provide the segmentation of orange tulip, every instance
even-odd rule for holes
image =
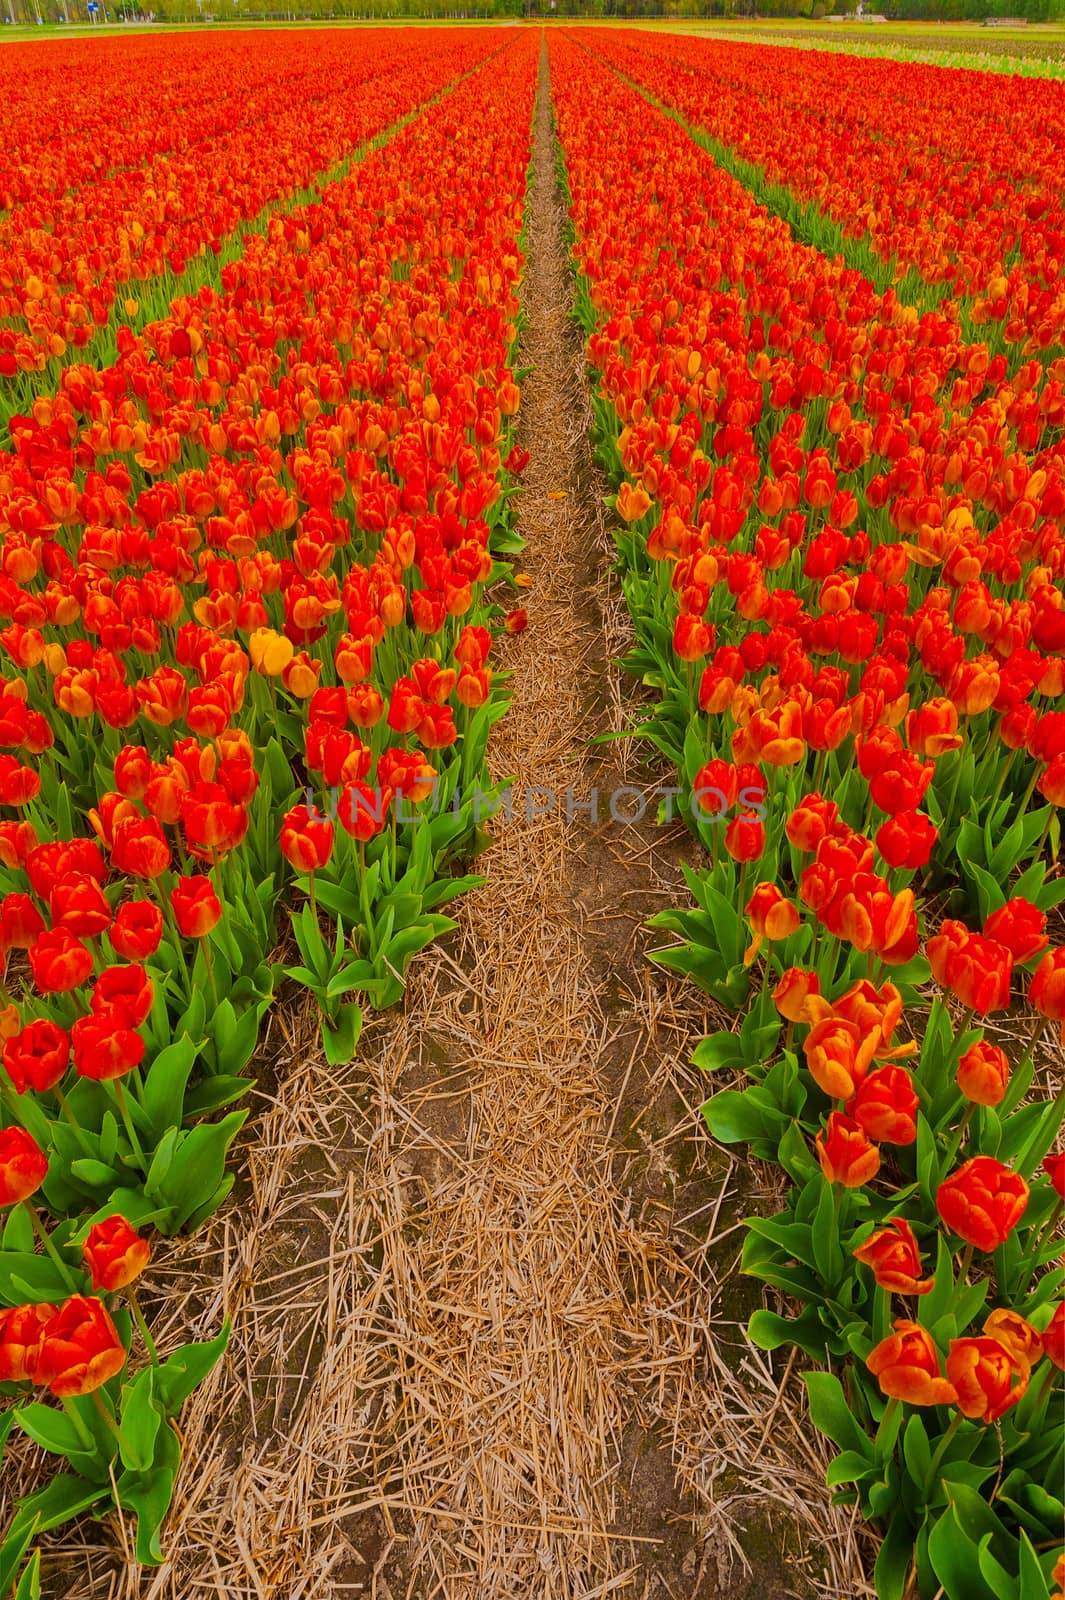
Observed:
[[[996,1249],[1004,1242],[1025,1211],[1028,1200],[1028,1186],[1024,1179],[1004,1166],[993,1157],[979,1155],[967,1161],[938,1186],[936,1198],[937,1209],[944,1223],[967,1242],[986,1253]]]
[[[894,1321],[895,1332],[879,1343],[867,1357],[867,1367],[877,1379],[883,1394],[917,1406],[931,1406],[956,1402],[957,1394],[952,1382],[943,1376],[939,1354],[929,1332],[907,1318]]]
[[[1028,1386],[1029,1366],[995,1337],[971,1337],[952,1340],[946,1362],[947,1375],[957,1392],[957,1405],[965,1416],[988,1423],[994,1422],[1021,1399]]]
[[[831,1112],[825,1130],[817,1134],[815,1141],[816,1150],[823,1175],[831,1183],[837,1182],[846,1187],[861,1187],[877,1174],[880,1166],[880,1155],[875,1145],[871,1144],[863,1130],[850,1119],[837,1112]]]
[[[893,1217],[883,1229],[875,1230],[865,1242],[854,1250],[855,1258],[872,1269],[876,1284],[895,1293],[924,1295],[934,1287],[934,1277],[920,1279],[921,1257],[911,1227],[903,1217]]]

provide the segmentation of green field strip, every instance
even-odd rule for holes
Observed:
[[[1048,52],[1063,52],[1060,35],[1046,41],[1047,54],[1010,54],[1006,48],[983,52],[971,47],[978,43],[974,33],[961,35],[945,44],[932,46],[905,36],[879,35],[861,37],[834,31],[829,36],[803,37],[770,29],[731,29],[678,22],[666,24],[647,22],[632,25],[646,32],[667,32],[690,37],[712,38],[724,42],[736,42],[852,56],[863,59],[881,59],[1036,79],[1065,80],[1065,57]],[[1002,42],[1008,45],[1020,42],[1020,35],[1010,34]],[[1031,45],[1038,53],[1040,44]]]
[[[180,275],[168,270],[155,278],[130,286],[130,297],[138,300],[139,308],[135,318],[127,316],[119,299],[115,301],[110,318],[86,348],[69,347],[62,357],[51,357],[41,370],[3,381],[0,391],[0,450],[11,450],[9,427],[12,417],[27,413],[37,395],[53,393],[64,369],[72,364],[106,368],[117,361],[119,329],[130,328],[138,336],[151,324],[166,317],[174,298],[196,295],[204,286],[220,290],[222,271],[241,255],[248,237],[265,235],[274,218],[288,216],[303,206],[314,204],[324,190],[345,179],[358,164],[490,63],[504,49],[503,45],[333,165],[313,178],[309,186],[272,202],[229,234],[220,253],[193,257]]]

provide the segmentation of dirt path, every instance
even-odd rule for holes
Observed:
[[[460,934],[416,964],[403,1010],[375,1020],[350,1066],[330,1072],[319,1057],[312,1016],[272,1024],[282,1073],[255,1121],[237,1204],[175,1254],[155,1286],[175,1337],[208,1336],[228,1314],[235,1324],[229,1355],[185,1410],[185,1462],[161,1570],[137,1573],[89,1523],[51,1556],[45,1592],[59,1600],[330,1600],[359,1594],[385,1600],[718,1600],[812,1594],[822,1564],[802,1554],[829,1539],[827,1592],[856,1594],[847,1523],[827,1517],[818,1450],[803,1437],[771,1363],[741,1339],[750,1293],[736,1286],[737,1217],[758,1201],[745,1173],[698,1131],[702,1085],[686,1061],[711,1021],[693,990],[655,977],[645,958],[644,918],[676,896],[684,833],[612,820],[609,793],[652,781],[615,745],[591,747],[588,740],[629,720],[609,658],[624,651],[627,623],[607,580],[610,555],[590,445],[580,341],[573,324],[544,58],[537,122],[524,300],[522,442],[531,456],[519,513],[531,578],[529,631],[506,644],[514,701],[489,750],[495,773],[514,777],[513,820],[498,819],[483,865],[488,884],[460,904]],[[571,802],[585,802],[599,790],[600,821]]]

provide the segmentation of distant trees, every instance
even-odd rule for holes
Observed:
[[[306,21],[353,20],[402,21],[409,18],[460,20],[555,17],[632,21],[655,17],[686,20],[759,16],[800,19],[852,13],[858,0],[99,0],[99,19],[114,22],[152,18],[157,21],[224,24],[243,20]],[[867,6],[895,19],[919,22],[946,20],[981,20],[997,16],[1025,16],[1032,22],[1065,15],[1065,0],[867,0]],[[0,21],[32,26],[38,22],[86,24],[90,20],[86,0],[0,0]]]

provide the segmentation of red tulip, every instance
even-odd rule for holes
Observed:
[[[1065,1151],[1061,1153],[1044,1158],[1042,1165],[1043,1170],[1048,1174],[1052,1186],[1061,1199],[1065,1201]]]
[[[317,815],[306,806],[297,806],[286,814],[282,820],[280,836],[280,848],[286,859],[298,872],[309,873],[324,867],[331,857],[334,841],[334,827],[329,819]]]
[[[126,1017],[128,1026],[135,1029],[143,1023],[151,1012],[154,996],[153,981],[140,963],[108,968],[97,979],[91,998],[91,1008],[94,1013],[122,1011]]]
[[[99,1081],[119,1078],[140,1064],[145,1052],[145,1043],[140,1034],[130,1028],[125,1010],[121,1006],[109,1009],[102,1009],[75,1021],[71,1030],[75,1068],[81,1076]]]
[[[83,943],[64,928],[42,933],[28,953],[35,983],[42,993],[64,993],[76,988],[89,976],[93,968],[93,958]]]
[[[846,1112],[873,1140],[901,1145],[913,1144],[917,1138],[916,1118],[919,1102],[910,1074],[900,1065],[884,1065],[869,1072],[847,1104]]]
[[[40,1188],[48,1174],[48,1159],[34,1140],[22,1127],[12,1126],[0,1130],[0,1206],[9,1206],[28,1198]]]
[[[36,1303],[0,1310],[0,1382],[19,1382],[32,1381],[35,1375],[42,1337],[47,1324],[56,1313],[56,1306],[46,1303]]]
[[[920,1253],[910,1225],[904,1218],[896,1217],[889,1220],[884,1228],[874,1231],[865,1242],[854,1250],[855,1258],[872,1269],[876,1284],[895,1293],[924,1295],[934,1287],[934,1277],[920,1279],[921,1263]]]
[[[68,1067],[70,1055],[70,1040],[68,1034],[50,1019],[37,1019],[13,1036],[6,1039],[3,1046],[3,1063],[16,1093],[22,1094],[31,1089],[37,1092],[48,1092],[60,1082]]]
[[[1049,939],[1045,932],[1047,916],[1023,897],[1015,897],[990,915],[984,925],[985,936],[1002,944],[1011,952],[1015,961],[1023,963],[1031,959],[1047,947]]]
[[[43,1330],[34,1376],[35,1382],[46,1386],[60,1399],[91,1393],[123,1369],[127,1353],[113,1323],[101,1300],[77,1294],[66,1302],[48,1322]]]
[[[170,900],[179,933],[186,938],[206,938],[221,919],[223,908],[209,877],[205,875],[181,876],[171,893]]]
[[[163,934],[163,918],[159,907],[152,901],[133,901],[125,904],[118,909],[109,933],[111,944],[117,954],[133,961],[142,961],[153,955],[158,948]]]
[[[1004,1051],[986,1040],[981,1039],[960,1056],[957,1071],[957,1084],[963,1095],[975,1104],[994,1106],[1003,1100],[1009,1082],[1010,1072],[1009,1060]]]
[[[1029,1367],[994,1337],[952,1339],[946,1362],[947,1377],[957,1390],[957,1405],[964,1415],[988,1423],[995,1422],[1022,1397],[1028,1387]]]
[[[900,1399],[911,1405],[927,1406],[953,1403],[957,1397],[953,1384],[942,1375],[939,1354],[929,1333],[917,1324],[904,1318],[894,1322],[895,1332],[880,1342],[867,1357],[866,1365],[878,1379],[882,1392],[889,1397]]]
[[[846,1187],[861,1187],[877,1174],[880,1166],[880,1154],[858,1124],[838,1112],[831,1112],[825,1131],[817,1134],[815,1142],[818,1157],[824,1177],[831,1183],[837,1182]]]
[[[123,1216],[116,1215],[93,1225],[89,1231],[83,1249],[85,1264],[90,1274],[93,1286],[98,1291],[113,1292],[126,1287],[142,1273],[150,1257],[150,1247],[147,1241],[140,1237]]]
[[[985,1252],[993,1251],[1004,1242],[1026,1209],[1028,1198],[1028,1186],[1023,1178],[989,1156],[979,1155],[967,1161],[938,1186],[936,1200],[937,1208],[944,1223],[968,1243]]]

